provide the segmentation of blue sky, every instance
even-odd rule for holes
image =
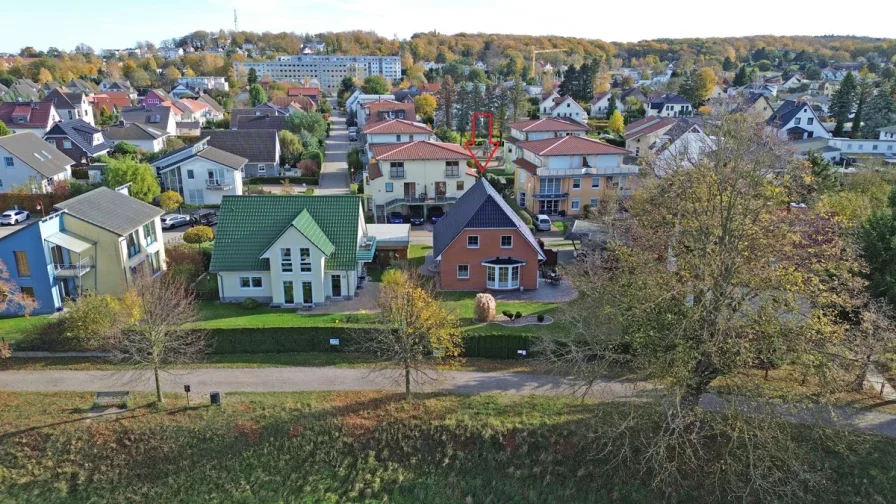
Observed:
[[[852,0],[847,11],[841,1],[819,0],[806,5],[758,0],[748,4],[701,0],[643,0],[627,6],[625,2],[571,1],[561,3],[529,0],[366,0],[161,0],[143,1],[125,0],[101,3],[64,0],[17,1],[0,13],[0,52],[15,52],[28,44],[42,50],[52,46],[69,50],[82,41],[95,49],[130,47],[138,40],[159,41],[200,29],[213,30],[233,28],[233,8],[238,10],[240,28],[244,30],[314,32],[356,29],[372,30],[384,36],[408,37],[414,32],[436,30],[442,33],[477,32],[575,36],[613,41],[630,41],[667,37],[735,36],[759,34],[792,35],[851,34],[884,37],[896,36],[889,17],[883,11],[891,10],[886,0]]]

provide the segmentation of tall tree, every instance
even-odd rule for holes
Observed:
[[[863,124],[861,128],[861,137],[868,138],[878,138],[878,129],[883,128],[892,124],[892,115],[896,110],[896,106],[893,99],[894,93],[892,86],[884,85],[872,96],[867,101],[863,110]]]
[[[302,159],[304,148],[299,138],[293,132],[286,130],[281,130],[278,134],[280,149],[280,164],[283,166],[295,167],[298,162]]]
[[[725,56],[725,58],[722,64],[722,69],[727,72],[732,70],[737,67],[735,63],[729,56]]]
[[[377,327],[359,330],[356,335],[361,350],[380,359],[385,370],[397,370],[403,380],[406,399],[411,398],[413,384],[432,377],[433,355],[447,357],[459,355],[462,350],[462,337],[457,319],[439,302],[432,288],[432,283],[421,278],[416,268],[389,269],[384,276],[377,298]]]
[[[253,107],[266,103],[268,101],[266,92],[262,86],[258,84],[252,84],[249,89],[249,94],[251,103]]]
[[[437,107],[435,117],[435,123],[439,126],[445,126],[451,129],[455,128],[455,110],[457,99],[458,90],[451,76],[446,76],[443,80],[440,90],[436,93],[437,103]]]
[[[688,100],[694,107],[698,107],[701,102],[699,91],[697,87],[697,84],[694,79],[694,72],[686,72],[681,82],[679,89],[678,94]]]
[[[622,136],[625,132],[624,118],[619,110],[614,110],[612,114],[610,115],[608,123],[608,129],[613,133]]]
[[[415,110],[416,114],[425,119],[429,118],[430,122],[434,116],[437,104],[436,98],[430,94],[421,94],[414,98]]]
[[[528,95],[524,84],[520,75],[516,75],[514,78],[514,84],[510,89],[508,95],[511,121],[515,122],[527,115],[529,106],[528,99]]]
[[[377,95],[386,95],[389,91],[388,85],[384,77],[377,75],[371,75],[366,77],[361,87],[362,91],[366,94]]]
[[[113,189],[129,183],[129,195],[144,202],[150,202],[162,192],[155,170],[150,164],[140,162],[130,156],[118,159],[110,159],[107,163],[104,173],[104,185]]]
[[[611,94],[608,100],[607,116],[606,116],[608,120],[613,116],[614,112],[618,112],[617,101],[615,95]]]
[[[749,83],[746,65],[741,65],[736,74],[733,83],[734,86],[739,87],[745,86]]]
[[[834,137],[843,137],[844,133],[845,123],[849,121],[849,116],[853,111],[855,105],[857,92],[858,92],[856,80],[850,71],[843,79],[840,86],[831,98],[830,113],[835,118],[836,124],[833,133]]]
[[[257,84],[259,80],[256,69],[254,68],[250,68],[248,72],[247,81],[248,85],[253,86],[251,85]]]
[[[866,104],[873,90],[873,83],[868,79],[863,78],[859,80],[857,87],[856,100],[856,109],[853,120],[851,134],[852,138],[861,138],[861,132],[863,121],[863,115]]]

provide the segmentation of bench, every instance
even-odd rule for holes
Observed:
[[[98,407],[101,406],[118,406],[126,408],[129,406],[129,402],[131,398],[131,395],[129,391],[107,391],[105,392],[97,392],[94,399],[94,406]]]

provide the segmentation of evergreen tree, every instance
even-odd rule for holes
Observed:
[[[678,94],[690,102],[695,107],[699,106],[702,100],[701,101],[700,93],[693,77],[693,71],[691,72],[686,72],[680,85]]]
[[[849,115],[853,110],[858,89],[854,75],[851,73],[847,73],[840,85],[840,87],[834,94],[831,101],[830,112],[837,122],[833,133],[834,137],[844,137],[844,125],[849,119]]]
[[[736,74],[733,82],[733,86],[740,87],[747,85],[748,81],[748,77],[747,72],[746,65],[741,65]]]
[[[615,95],[611,94],[608,100],[607,119],[609,119],[612,117],[613,113],[617,111],[617,103]]]
[[[453,78],[449,75],[444,78],[440,89],[437,93],[437,108],[435,114],[435,123],[439,126],[445,126],[452,129],[455,127],[455,109],[457,98],[457,90]]]
[[[258,83],[258,77],[257,72],[255,68],[250,68],[248,72],[248,74],[247,81],[250,86],[254,84]]]
[[[724,60],[722,65],[722,69],[725,71],[729,71],[733,70],[736,66],[734,62],[730,57],[726,56]]]
[[[866,103],[872,92],[872,82],[866,79],[861,79],[858,84],[857,97],[857,105],[853,121],[851,134],[852,138],[861,138],[861,131],[863,120],[863,114]]]
[[[466,133],[470,131],[471,125],[471,119],[474,103],[474,94],[465,82],[458,86],[456,94],[455,121],[455,131],[460,134],[462,140]]]
[[[518,74],[514,76],[514,85],[510,88],[508,98],[508,104],[511,122],[518,121],[521,117],[525,117],[528,113],[529,106],[527,93],[521,76]]]
[[[865,138],[877,138],[878,134],[878,129],[891,125],[891,114],[896,111],[896,106],[893,99],[893,89],[889,86],[884,86],[878,92],[868,99],[862,115],[864,123],[861,128],[861,136]]]
[[[575,95],[577,88],[579,71],[575,65],[570,65],[564,73],[563,79],[559,87],[559,94],[562,96],[573,96],[575,99]]]

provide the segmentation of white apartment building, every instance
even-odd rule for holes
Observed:
[[[254,62],[245,61],[234,63],[234,73],[245,75],[250,69],[254,68],[259,77],[269,74],[274,81],[301,82],[307,78],[318,79],[323,90],[332,91],[338,89],[342,79],[348,75],[361,80],[370,75],[379,75],[397,82],[401,77],[401,61],[399,56],[341,56],[319,55],[296,55],[294,56],[279,56],[273,60]]]
[[[192,88],[198,88],[204,90],[213,89],[217,89],[225,91],[229,91],[229,85],[225,77],[213,76],[195,76],[191,77],[182,77],[177,79],[177,83]]]

